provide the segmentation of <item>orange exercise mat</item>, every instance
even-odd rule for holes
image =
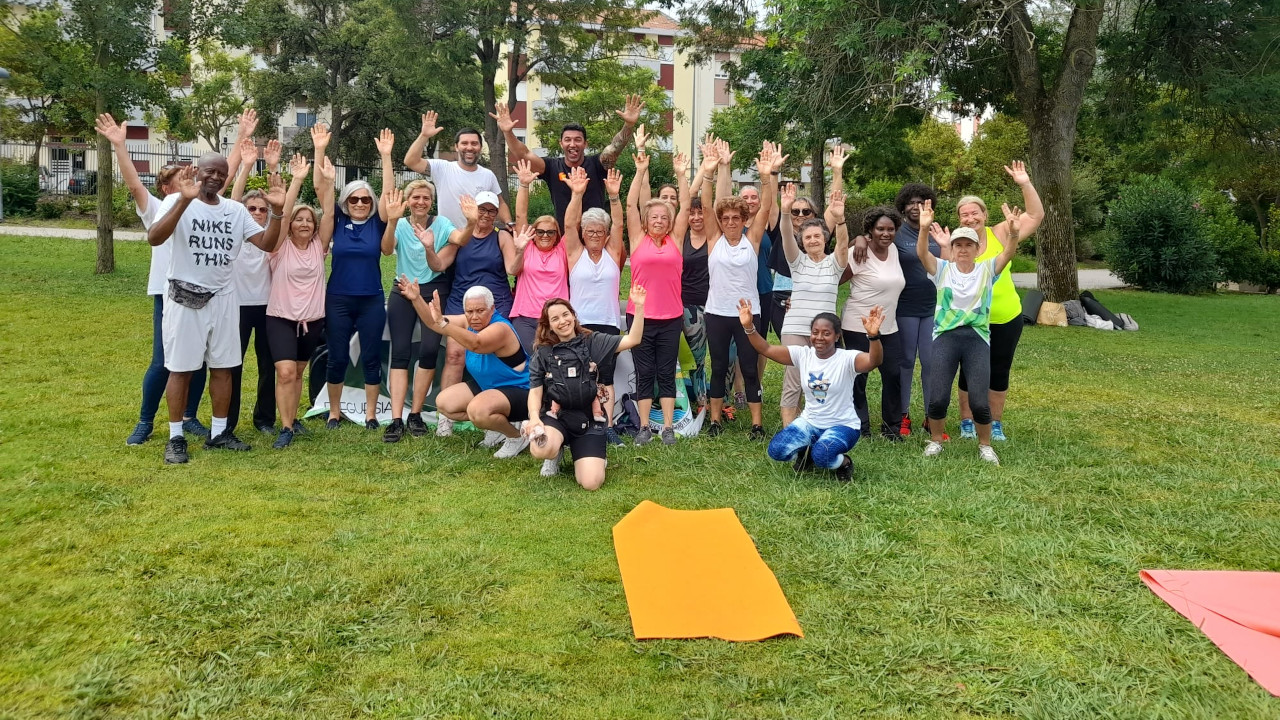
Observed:
[[[772,571],[767,567],[732,508],[696,511],[670,510],[646,499],[613,527],[615,549],[636,639],[713,637],[733,641],[756,641],[782,634],[804,635]]]
[[[1280,696],[1280,573],[1237,571],[1192,571],[1144,570],[1139,574],[1144,583],[1163,600],[1188,619],[1230,658],[1271,694]]]

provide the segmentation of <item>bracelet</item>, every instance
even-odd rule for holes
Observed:
[[[269,214],[269,218],[276,220],[283,219],[283,214],[277,214],[272,210]]]
[[[747,335],[755,334],[756,332],[755,328],[753,327],[749,327],[751,328],[744,328],[744,333]]]
[[[526,190],[530,189],[531,185],[532,184],[525,184],[521,183],[519,186],[520,189],[526,189]]]
[[[772,170],[771,175],[775,176],[779,176],[780,175],[780,171],[773,171]]]
[[[844,221],[835,224],[835,228],[836,227],[846,226],[848,224]]]
[[[437,326],[438,328],[443,329],[450,324],[447,316],[443,316],[440,323]]]
[[[867,340],[870,341],[880,341],[881,339],[880,335],[878,334],[874,336],[867,335]]]
[[[618,195],[612,195],[607,198],[611,201],[620,201],[620,196]]]

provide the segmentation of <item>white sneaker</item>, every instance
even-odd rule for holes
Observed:
[[[441,414],[437,413],[437,423],[435,433],[436,437],[449,437],[453,435],[453,421]]]
[[[1000,463],[997,455],[991,446],[987,445],[979,445],[979,455],[982,460],[998,466]]]
[[[530,439],[527,435],[521,433],[516,437],[507,439],[504,435],[504,440],[499,449],[494,453],[494,457],[500,459],[507,459],[515,457],[529,445]]]
[[[560,470],[560,466],[563,454],[563,450],[554,458],[544,460],[540,473],[541,477],[553,477],[559,474]]]
[[[932,457],[940,455],[943,450],[943,446],[941,443],[930,441],[926,446],[924,453],[924,457]]]
[[[507,440],[506,436],[500,432],[492,430],[486,430],[481,446],[487,448],[492,448]],[[519,430],[518,425],[516,430]]]

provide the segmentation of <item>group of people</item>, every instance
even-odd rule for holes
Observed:
[[[1005,168],[1023,192],[1025,211],[1004,205],[1002,221],[990,227],[984,200],[967,196],[958,203],[959,227],[952,231],[933,222],[936,193],[924,184],[905,184],[892,207],[872,208],[853,233],[847,226],[842,181],[845,153],[838,145],[829,156],[834,185],[821,216],[819,202],[778,181],[788,156],[766,141],[755,160],[760,182],[733,192],[729,143],[707,135],[696,163],[679,152],[672,158],[677,183],[652,190],[640,98],[630,96],[621,110],[622,129],[598,155],[587,155],[588,137],[580,124],[563,128],[560,157],[540,157],[519,140],[505,105],[492,115],[506,139],[518,183],[513,214],[497,177],[481,164],[482,134],[469,127],[455,133],[456,160],[425,159],[422,150],[443,130],[429,111],[403,163],[427,177],[396,187],[390,129],[375,138],[384,182],[380,192],[358,179],[338,189],[324,124],[311,128],[314,156],[293,155],[284,181],[279,143],[266,145],[267,190],[244,191],[258,154],[253,111],[244,113],[230,158],[211,153],[187,167],[165,167],[157,176],[158,199],[141,183],[124,146],[125,128],[103,114],[97,128],[113,145],[153,250],[148,293],[154,296],[152,361],[144,377],[140,420],[126,443],[141,444],[151,436],[161,394],[166,395],[170,427],[164,462],[188,462],[187,434],[206,437],[206,449],[250,450],[237,435],[243,360],[253,336],[259,371],[253,423],[283,449],[307,429],[297,418],[304,371],[318,348],[327,348],[328,429],[340,427],[342,391],[356,337],[367,399],[365,425],[391,443],[430,432],[422,412],[431,386],[437,387],[435,435],[450,436],[455,422],[469,421],[501,459],[529,450],[553,476],[567,447],[579,485],[592,490],[604,483],[607,445],[622,443],[613,412],[616,354],[631,351],[639,419],[633,442],[673,445],[678,356],[683,337],[695,358],[694,395],[708,409],[706,435],[722,435],[739,398],[749,410],[749,439],[765,441],[762,382],[767,358],[786,366],[780,402],[783,428],[768,441],[769,458],[852,477],[851,448],[871,427],[865,379],[875,369],[882,378],[880,436],[898,442],[911,433],[910,403],[916,359],[920,360],[929,456],[941,453],[952,384],[960,372],[961,435],[978,439],[980,458],[998,464],[991,442],[1006,439],[1001,423],[1011,364],[1021,331],[1020,304],[1006,268],[1020,242],[1032,235],[1045,213],[1022,163]],[[384,328],[391,338],[387,377],[393,419],[384,428],[377,419]],[[529,219],[530,188],[546,182],[556,212]],[[633,142],[636,171],[624,201],[617,159]],[[206,375],[213,408],[209,429],[195,419]],[[385,295],[381,259],[395,255],[395,281]],[[312,177],[319,208],[298,202],[306,177]],[[631,284],[622,307],[620,281],[629,262]],[[842,314],[836,306],[841,283],[851,285]],[[649,423],[655,397],[662,421]],[[411,398],[409,367],[416,349]],[[782,344],[768,344],[770,328]]]

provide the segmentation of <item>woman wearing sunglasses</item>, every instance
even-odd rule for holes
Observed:
[[[372,187],[362,179],[348,182],[339,193],[336,209],[332,192],[318,192],[323,216],[333,216],[331,237],[321,237],[321,241],[329,243],[332,267],[325,300],[328,361],[326,378],[329,400],[328,429],[338,429],[341,419],[341,398],[344,381],[350,361],[350,339],[358,334],[366,397],[365,428],[377,429],[376,409],[381,381],[381,347],[386,318],[385,300],[381,277],[380,258],[382,254],[391,255],[395,245],[394,224],[387,221],[386,191],[395,189],[390,154],[395,139],[391,131],[384,129],[376,141],[382,161],[384,184],[384,202],[380,202],[376,211]],[[324,123],[311,127],[316,167],[323,167],[330,134]]]
[[[563,241],[560,226],[554,215],[541,215],[532,224],[532,241],[518,232],[529,225],[528,210],[530,187],[538,177],[527,160],[520,160],[516,166],[519,185],[516,201],[514,260],[510,273],[518,278],[510,317],[525,353],[532,353],[539,319],[545,302],[550,299],[569,296],[567,246]],[[585,189],[587,179],[585,169],[574,168],[565,182],[573,189],[575,180]]]

